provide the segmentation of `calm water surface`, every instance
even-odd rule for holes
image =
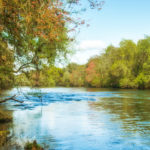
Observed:
[[[52,150],[150,150],[150,91],[148,90],[143,91],[137,90],[119,90],[97,89],[73,88],[45,88],[39,89],[22,88],[18,89],[14,89],[4,94],[8,95],[12,95],[16,93],[19,94],[16,99],[24,100],[25,104],[20,104],[13,102],[7,106],[9,109],[14,111],[13,113],[14,119],[11,131],[13,137],[11,141],[13,143],[14,141],[21,145],[28,140],[32,140],[36,139],[45,149]],[[11,149],[16,149],[12,145]]]

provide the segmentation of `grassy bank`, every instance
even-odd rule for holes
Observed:
[[[0,110],[0,148],[4,146],[8,140],[8,137],[10,133],[9,130],[10,125],[13,119],[12,112],[6,110]],[[27,142],[25,145],[24,149],[27,150],[45,150],[35,141],[31,142]],[[1,109],[1,106],[0,108]]]
[[[9,126],[12,121],[12,113],[8,111],[4,110],[0,110],[0,147],[4,145],[7,141],[9,133]]]

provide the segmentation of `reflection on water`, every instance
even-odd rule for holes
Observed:
[[[126,150],[146,150],[150,149],[150,91],[126,90],[118,90],[96,89],[72,88],[56,88],[36,89],[32,90],[28,88],[22,88],[22,91],[18,97],[26,102],[21,105],[16,105],[16,103],[12,102],[10,107],[7,108],[14,110],[13,140],[17,141],[20,145],[28,140],[33,140],[35,139],[47,149],[66,150],[119,150],[117,149]],[[10,95],[19,92],[15,89],[9,92]]]
[[[104,110],[108,113],[115,116],[112,117],[113,122],[114,121],[122,121],[122,125],[125,130],[126,131],[140,132],[138,133],[140,134],[144,134],[145,136],[146,132],[148,135],[150,132],[150,104],[149,100],[145,99],[141,100],[143,99],[124,98],[117,98],[111,97],[113,98],[104,98],[94,103],[90,103],[92,108],[99,111]]]

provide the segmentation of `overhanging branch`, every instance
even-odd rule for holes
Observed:
[[[16,73],[17,73],[22,70],[28,67],[28,65],[32,64],[30,63],[32,62],[24,64],[23,65],[19,67],[16,71],[13,72]]]
[[[0,100],[0,104],[3,103],[7,102],[7,101],[11,100],[21,103],[25,102],[23,101],[22,101],[15,99],[16,95],[13,96],[8,98],[6,98],[2,100]]]

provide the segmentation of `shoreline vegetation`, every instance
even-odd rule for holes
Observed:
[[[9,134],[10,134],[9,130],[9,126],[13,119],[12,114],[12,113],[6,110],[0,110],[0,148],[2,146],[7,142]]]
[[[106,88],[110,88],[133,89],[150,89],[150,38],[148,36],[142,39],[135,43],[131,40],[122,40],[118,48],[112,45],[108,46],[105,50],[103,54],[94,57],[90,59],[85,65],[81,65],[73,63],[67,64],[69,65],[63,68],[59,68],[54,66],[49,66],[43,65],[42,69],[38,70],[39,71],[30,70],[27,77],[24,73],[15,76],[15,85],[24,86],[28,86],[51,87],[59,86],[70,87],[87,87]],[[38,81],[36,79],[38,73]]]
[[[13,121],[13,116],[11,111],[0,109],[0,148],[5,147],[5,144],[11,140],[11,134],[9,130],[11,125]],[[29,141],[24,144],[24,150],[44,150],[36,141],[35,139],[32,143],[32,140],[30,143]],[[18,146],[17,142],[16,145],[17,146]]]
[[[24,150],[44,150],[36,141],[35,139],[33,142],[27,142],[25,145]]]

